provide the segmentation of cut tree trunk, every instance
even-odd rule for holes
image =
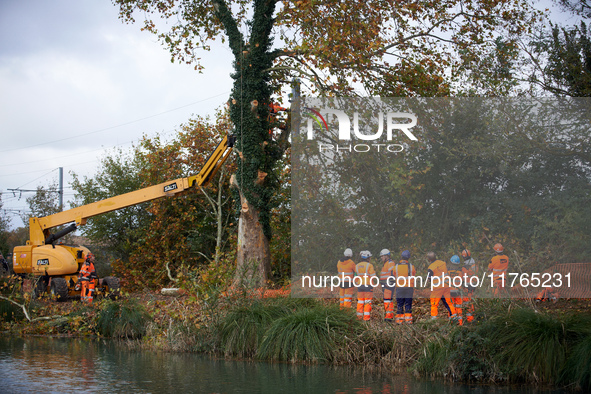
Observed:
[[[233,282],[233,287],[259,288],[267,286],[267,280],[269,276],[270,268],[270,256],[269,241],[263,232],[263,228],[259,221],[259,213],[244,197],[241,192],[240,196],[242,205],[238,228],[237,266]]]

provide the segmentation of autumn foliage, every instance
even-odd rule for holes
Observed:
[[[225,212],[222,218],[224,226],[224,241],[231,234],[236,218],[229,193],[228,177],[229,168],[219,172],[206,189],[192,188],[179,197],[158,199],[150,203],[148,210],[151,215],[151,220],[142,237],[128,261],[119,261],[114,264],[115,272],[124,282],[128,288],[137,288],[162,286],[170,281],[167,275],[167,267],[176,276],[182,269],[186,270],[206,263],[215,258],[217,217],[204,193],[216,196],[221,192],[222,201],[225,201]],[[182,177],[197,174],[208,157],[223,137],[232,131],[226,116],[220,115],[213,123],[201,118],[190,121],[182,126],[180,131],[171,142],[164,142],[162,138],[144,138],[140,145],[145,167],[141,172],[144,187]],[[227,162],[226,166],[232,166],[232,162]],[[225,243],[224,248],[232,247]]]

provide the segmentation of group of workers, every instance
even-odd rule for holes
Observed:
[[[472,300],[475,288],[462,280],[462,286],[453,287],[450,281],[440,280],[445,277],[471,277],[477,273],[476,263],[468,249],[463,249],[459,255],[453,255],[447,263],[438,259],[434,251],[426,254],[428,264],[426,282],[430,284],[430,312],[432,320],[437,318],[440,303],[447,309],[449,318],[463,325],[464,320],[471,323],[474,319],[474,305]],[[383,289],[384,321],[400,324],[409,324],[413,323],[412,308],[416,276],[416,267],[410,262],[411,254],[409,250],[404,250],[399,261],[395,263],[389,250],[384,249],[378,254],[383,266],[379,274],[379,286]],[[358,264],[353,261],[353,251],[348,247],[337,264],[338,276],[350,280],[342,281],[339,289],[340,307],[351,308],[355,291],[357,291],[357,317],[366,321],[371,319],[373,293],[376,281],[372,277],[377,277],[376,271],[370,260],[372,255],[370,251],[360,251]],[[509,262],[502,245],[498,243],[493,247],[495,254],[488,266],[488,271],[493,275],[493,294],[498,296],[505,286],[505,277]],[[396,302],[396,314],[394,314],[394,298]],[[361,277],[356,281],[352,281],[356,277]]]

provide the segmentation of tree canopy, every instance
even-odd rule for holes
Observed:
[[[29,213],[22,217],[23,223],[28,223],[28,219],[31,217],[41,217],[50,215],[60,211],[59,202],[59,192],[57,184],[48,185],[48,187],[40,186],[37,187],[34,195],[25,199],[29,207]]]
[[[146,186],[141,174],[145,164],[144,159],[139,148],[135,147],[131,151],[115,150],[110,154],[106,154],[101,160],[97,173],[92,176],[80,179],[74,172],[73,176],[72,187],[75,193],[74,205],[80,206],[137,190]],[[146,209],[148,204],[144,203],[93,217],[89,221],[88,225],[80,227],[82,232],[94,245],[107,247],[111,258],[128,260],[152,217]]]
[[[265,33],[272,38],[266,54],[274,64],[264,71],[274,80],[274,89],[296,77],[310,80],[310,92],[351,94],[360,88],[374,96],[445,95],[465,88],[459,83],[478,82],[481,86],[480,91],[495,89],[493,81],[495,64],[490,57],[507,57],[507,50],[514,47],[520,35],[530,33],[534,22],[542,17],[524,0],[485,1],[416,1],[374,0],[361,2],[325,1],[232,0],[186,1],[131,1],[115,0],[123,20],[134,23],[141,14],[144,29],[153,33],[169,48],[172,60],[194,64],[196,69],[201,70],[200,57],[215,39],[227,40],[237,60],[252,45],[262,45],[255,31],[263,19],[269,21]]]

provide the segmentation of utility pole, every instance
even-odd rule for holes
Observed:
[[[63,185],[63,167],[59,167],[59,210],[60,212],[63,211],[63,198],[64,194]]]
[[[297,78],[292,78],[292,91],[290,99],[291,104],[290,108],[291,114],[292,125],[288,125],[291,129],[292,135],[296,136],[299,134],[300,124],[300,80]]]

